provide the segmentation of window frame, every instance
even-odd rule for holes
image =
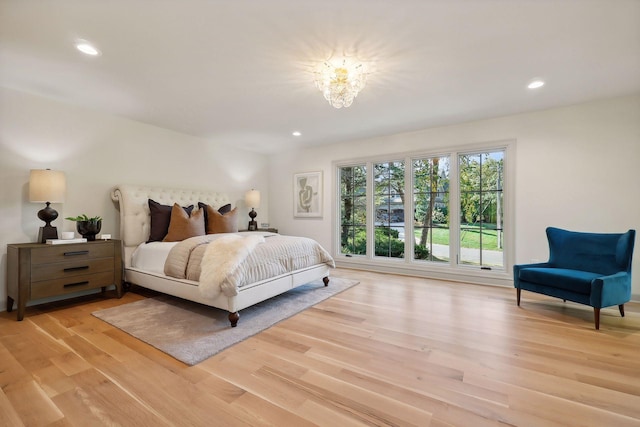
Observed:
[[[332,221],[333,239],[332,251],[338,266],[366,269],[376,271],[440,278],[447,280],[462,280],[479,283],[494,284],[510,284],[515,248],[514,210],[515,202],[515,140],[498,141],[437,148],[430,150],[383,154],[372,156],[337,160],[332,163],[333,173]],[[414,259],[414,246],[409,239],[405,239],[405,256],[401,258],[390,258],[375,256],[375,188],[373,180],[375,163],[395,162],[400,161],[404,162],[405,184],[405,235],[413,236],[414,230],[413,214],[414,208],[413,193],[414,189],[413,174],[413,160],[435,157],[449,157],[449,262],[439,262]],[[495,151],[504,151],[503,182],[503,240],[504,244],[503,257],[503,268],[484,269],[477,265],[467,265],[459,263],[460,245],[460,193],[458,156],[462,154]],[[345,167],[366,164],[367,224],[367,250],[365,255],[351,256],[341,253],[340,226],[340,168]],[[411,195],[407,197],[407,188]]]
[[[344,225],[342,221],[342,202],[343,198],[342,189],[342,168],[347,167],[353,168],[364,167],[365,169],[364,176],[365,174],[365,207],[366,211],[365,216],[365,222],[364,224],[365,230],[368,226],[369,210],[367,205],[370,197],[368,193],[369,189],[368,180],[368,172],[366,163],[364,162],[359,164],[351,164],[347,166],[336,167],[335,169],[337,176],[337,194],[334,200],[337,201],[337,210],[338,242],[337,246],[334,245],[337,252],[335,253],[348,257],[362,257],[366,255],[355,253],[346,253],[342,252],[342,229]],[[353,223],[348,225],[348,227],[353,228],[355,238],[355,229],[360,228],[360,224],[356,224],[355,221]],[[354,199],[362,197],[353,193],[346,196],[347,197]],[[367,247],[365,251],[369,251]],[[357,204],[354,204],[354,209]],[[353,242],[355,246],[355,240]]]
[[[423,156],[411,156],[411,169],[409,173],[411,181],[410,184],[412,193],[411,202],[411,207],[409,213],[409,219],[411,223],[412,230],[411,231],[414,236],[416,231],[415,222],[413,213],[416,212],[416,205],[414,199],[416,186],[414,170],[415,161],[433,160],[434,158],[447,159],[449,166],[448,181],[451,182],[451,160],[449,154],[435,154],[437,155]],[[449,242],[449,250],[448,261],[419,260],[415,258],[415,250],[416,246],[415,239],[409,244],[412,260],[421,263],[435,263],[444,265],[451,262],[451,245]],[[449,195],[449,206],[451,201],[451,185],[450,183],[447,193]],[[442,228],[440,227],[419,227],[420,229],[425,228],[429,228],[433,234],[433,228]],[[449,216],[451,219],[451,207],[448,206]],[[449,219],[449,229],[451,229],[451,222]],[[436,193],[440,193],[437,190]],[[405,222],[407,219],[405,216]]]
[[[376,227],[377,214],[376,197],[380,195],[376,192],[375,177],[376,172],[375,165],[385,163],[402,163],[403,171],[403,179],[406,190],[407,183],[406,164],[406,159],[399,158],[397,159],[380,162],[373,161],[368,164],[370,164],[372,191],[372,196],[367,205],[371,207],[373,227],[370,231],[367,226],[367,237],[368,249],[371,248],[371,251],[368,250],[366,256],[371,252],[371,258],[376,259],[405,261],[407,252],[405,243],[404,255],[401,257],[396,257],[380,255],[376,255],[375,240]],[[407,211],[406,194],[405,190],[405,203],[403,205],[405,224],[405,234],[406,232],[406,213]],[[389,216],[391,216],[391,212],[388,212]],[[391,221],[389,221],[389,226],[391,225]]]
[[[506,253],[503,249],[502,262],[503,262],[502,267],[490,267],[485,265],[463,264],[461,258],[460,230],[462,229],[460,218],[460,201],[462,197],[462,191],[460,187],[460,156],[469,155],[478,155],[482,156],[484,153],[503,151],[503,174],[504,182],[506,182],[506,162],[507,152],[506,148],[495,148],[487,149],[461,151],[456,152],[456,182],[458,198],[456,207],[457,207],[456,225],[457,227],[457,245],[456,262],[459,266],[464,267],[487,269],[492,270],[494,269],[498,271],[506,269]],[[505,198],[505,190],[503,185],[502,191],[503,201]],[[502,227],[503,235],[504,233],[504,221]],[[482,200],[482,188],[480,191]],[[480,259],[482,259],[482,254],[480,254]],[[482,248],[480,248],[480,252],[482,252]]]

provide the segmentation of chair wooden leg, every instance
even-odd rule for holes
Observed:
[[[521,293],[521,289],[520,288],[516,288],[517,292],[517,306],[520,306]]]
[[[594,313],[595,329],[598,330],[599,330],[600,322],[600,308],[595,308],[594,306]]]
[[[625,315],[624,310],[624,304],[621,304],[617,307],[619,307],[619,310],[622,317],[626,316]]]

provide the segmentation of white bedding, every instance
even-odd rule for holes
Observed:
[[[334,261],[330,254],[314,240],[303,237],[286,236],[270,233],[266,236],[259,233],[221,233],[192,237],[181,241],[172,248],[166,260],[164,271],[165,275],[175,278],[199,282],[199,287],[204,296],[214,298],[222,291],[227,297],[236,296],[242,287],[322,264],[334,267]]]
[[[164,275],[165,262],[170,251],[179,242],[151,242],[149,243],[141,243],[135,250],[132,255],[131,266],[134,268],[160,275]]]
[[[156,274],[165,275],[165,263],[169,253],[174,246],[180,242],[151,242],[149,243],[142,243],[133,251],[131,262],[131,267]],[[276,234],[269,232],[263,232],[257,231],[255,232],[251,232],[252,235],[271,236]]]

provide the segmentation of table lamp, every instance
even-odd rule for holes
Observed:
[[[44,226],[40,228],[38,236],[38,242],[45,243],[47,239],[58,239],[57,228],[50,224],[58,217],[58,212],[54,209],[50,207],[50,203],[61,203],[65,201],[66,186],[66,182],[64,173],[60,171],[55,171],[48,169],[30,170],[29,191],[29,198],[30,202],[46,203],[46,206],[38,212],[38,217],[45,222]]]
[[[254,231],[258,230],[257,223],[255,220],[257,214],[254,208],[259,207],[260,203],[260,192],[253,189],[245,193],[245,202],[247,207],[251,207],[251,211],[249,213],[250,221],[248,225],[248,231]]]

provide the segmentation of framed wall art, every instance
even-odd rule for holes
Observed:
[[[322,170],[315,172],[298,173],[294,174],[293,186],[294,208],[294,217],[302,218],[307,217],[322,217],[322,202],[323,198],[322,189]]]

